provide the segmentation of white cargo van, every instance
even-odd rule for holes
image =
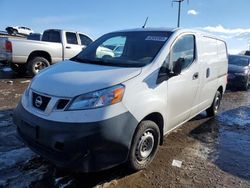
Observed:
[[[18,133],[23,140],[31,149],[59,166],[84,171],[96,171],[108,168],[127,161],[131,168],[139,170],[148,166],[155,156],[158,146],[163,143],[163,136],[206,109],[208,115],[213,116],[218,112],[221,99],[226,87],[228,62],[226,45],[224,41],[197,31],[181,29],[135,29],[109,33],[99,38],[74,58],[52,66],[43,71],[36,76],[24,93],[20,102],[14,112],[14,122],[17,126]],[[115,46],[123,46],[123,51],[116,56],[106,55],[98,56],[98,48],[111,48]]]

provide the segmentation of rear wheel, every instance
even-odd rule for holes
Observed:
[[[132,169],[137,171],[145,168],[151,163],[154,158],[157,151],[160,140],[160,132],[158,126],[154,122],[148,120],[144,121],[143,121],[139,124],[134,136],[133,139],[128,160],[129,164]]]
[[[206,110],[208,116],[215,116],[218,112],[219,109],[222,96],[220,92],[218,91],[217,91],[214,98],[212,105]]]
[[[25,64],[18,64],[10,63],[10,68],[16,73],[21,74],[25,74],[26,72],[27,71],[26,66]]]
[[[42,57],[36,57],[32,59],[28,62],[28,71],[31,76],[36,76],[34,75],[38,74],[38,72],[47,67],[51,65],[50,64],[47,59],[46,59]]]
[[[12,32],[13,35],[17,35],[18,32],[15,28]]]

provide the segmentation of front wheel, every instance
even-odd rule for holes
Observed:
[[[215,116],[218,112],[220,105],[220,104],[222,97],[221,93],[218,91],[217,91],[214,98],[212,105],[206,110],[208,116]]]
[[[160,134],[159,127],[154,122],[147,120],[145,120],[140,123],[134,135],[132,143],[130,150],[128,161],[129,165],[132,169],[137,171],[145,168],[151,163],[154,158],[158,148],[160,140]]]

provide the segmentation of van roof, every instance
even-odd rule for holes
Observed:
[[[221,40],[221,39],[216,36],[213,35],[213,34],[205,32],[201,30],[197,29],[181,28],[171,28],[163,27],[155,28],[150,27],[146,28],[139,28],[129,29],[114,31],[115,32],[126,32],[143,31],[155,31],[176,32],[188,32],[199,33],[203,35],[204,36],[215,38]],[[112,31],[111,33],[113,33]]]
[[[179,30],[179,28],[163,28],[165,27],[155,28],[148,27],[146,28],[139,28],[129,29],[114,31],[117,32],[127,32],[142,31],[160,31],[173,32],[177,30]]]

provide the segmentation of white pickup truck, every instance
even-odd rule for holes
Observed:
[[[85,34],[75,32],[53,29],[43,31],[42,41],[36,41],[24,39],[12,38],[4,37],[0,38],[0,61],[4,61],[9,63],[12,70],[18,73],[24,73],[28,70],[29,74],[33,76],[37,74],[41,70],[46,67],[50,65],[63,60],[72,58],[85,48],[93,41],[90,37]]]

